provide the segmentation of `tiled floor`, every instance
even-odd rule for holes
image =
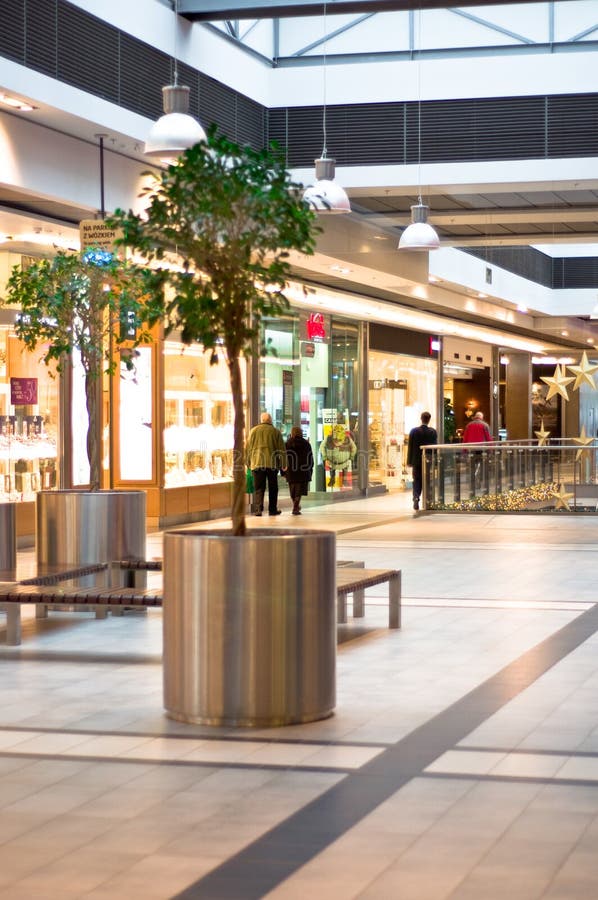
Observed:
[[[588,516],[412,516],[406,496],[389,496],[305,510],[299,525],[336,530],[339,558],[364,560],[367,566],[403,569],[403,630],[387,631],[386,587],[369,590],[364,633],[339,646],[337,714],[317,724],[267,730],[210,729],[168,721],[162,710],[160,611],[96,621],[88,614],[54,613],[45,621],[26,616],[22,646],[0,648],[0,898],[119,900],[171,898],[325,898],[329,900],[505,900],[594,900],[598,895],[598,613],[595,603],[598,519]],[[148,536],[148,556],[160,556],[162,534]],[[286,513],[267,524],[278,528],[296,525]]]

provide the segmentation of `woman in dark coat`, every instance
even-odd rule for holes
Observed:
[[[303,437],[301,427],[293,426],[286,444],[287,456],[287,468],[285,473],[289,486],[290,495],[293,502],[292,515],[301,515],[300,507],[301,497],[308,494],[308,486],[312,476],[314,464],[313,453],[310,443]]]

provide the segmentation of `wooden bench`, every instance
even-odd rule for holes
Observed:
[[[352,593],[353,601],[353,617],[363,617],[365,613],[365,590],[378,584],[389,583],[389,617],[388,628],[393,629],[401,628],[401,570],[368,569],[353,567],[342,567],[337,569],[337,623],[342,624],[347,623],[347,596]]]
[[[109,609],[116,614],[126,608],[133,609],[161,608],[163,604],[162,592],[138,586],[124,586],[106,587],[98,586],[62,588],[59,583],[110,569],[140,571],[160,571],[162,566],[160,560],[122,560],[109,565],[103,564],[41,575],[18,582],[0,582],[0,607],[5,609],[7,617],[7,629],[6,644],[13,646],[21,644],[21,605],[36,605],[36,614],[41,610],[44,616],[50,607],[68,607],[77,611],[94,610],[97,618],[105,618]],[[365,589],[383,583],[389,584],[389,628],[401,628],[401,570],[360,569],[361,562],[354,565],[337,567],[337,609],[338,623],[342,624],[347,622],[347,595],[353,594],[353,617],[365,616]]]
[[[0,607],[4,607],[7,617],[7,627],[6,644],[15,646],[21,644],[21,605],[33,604],[46,610],[50,607],[67,606],[78,611],[94,610],[97,618],[105,618],[110,607],[113,612],[127,608],[135,608],[162,607],[162,592],[131,587],[93,587],[61,588],[56,585],[44,585],[9,582],[0,584]]]

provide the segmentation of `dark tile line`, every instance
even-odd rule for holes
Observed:
[[[322,766],[291,764],[278,765],[270,763],[230,762],[177,759],[150,759],[143,757],[100,756],[69,754],[62,755],[54,753],[32,752],[18,752],[16,748],[12,751],[9,749],[0,751],[0,758],[21,759],[62,762],[66,761],[87,762],[96,765],[118,763],[153,766],[171,766],[185,768],[233,769],[254,770],[278,772],[287,772],[292,771],[296,773],[342,774],[346,775],[352,773],[355,769],[348,767],[334,766],[326,767]]]
[[[598,758],[598,751],[567,750],[518,748],[508,748],[497,746],[478,746],[472,745],[460,744],[451,749],[456,751],[475,752],[483,752],[506,753],[521,755],[564,756],[574,758]]]
[[[99,736],[145,737],[149,739],[203,741],[212,741],[236,743],[252,743],[257,742],[270,745],[292,745],[320,747],[360,747],[386,749],[390,742],[356,741],[325,739],[291,738],[271,736],[264,736],[260,733],[249,732],[243,735],[219,733],[214,727],[208,735],[200,732],[182,733],[147,732],[130,730],[60,728],[11,725],[0,725],[0,733],[4,732],[8,733],[17,732]]]
[[[196,882],[176,895],[177,900],[258,900],[290,876],[353,827],[445,752],[450,749],[598,631],[598,607],[593,607],[532,648],[443,711],[312,801]]]
[[[24,662],[89,663],[115,664],[122,665],[162,665],[162,656],[157,654],[113,653],[101,653],[85,651],[76,652],[66,651],[51,651],[11,648],[7,649],[5,645],[0,645],[0,664],[4,661],[11,662],[20,661]]]
[[[474,773],[460,773],[422,772],[418,777],[427,779],[472,781],[479,782],[491,782],[516,784],[520,783],[527,784],[534,784],[548,786],[571,786],[598,789],[598,781],[589,779],[558,777],[501,775],[489,773],[484,774]]]

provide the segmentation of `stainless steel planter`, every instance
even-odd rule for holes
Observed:
[[[16,571],[16,503],[5,502],[0,504],[0,570],[7,573]]]
[[[229,531],[172,531],[164,535],[164,573],[163,646],[164,703],[168,716],[182,721],[211,725],[273,726],[310,721],[332,715],[336,698],[336,538],[333,532],[293,531],[254,529],[243,537],[233,537]]]
[[[144,491],[100,491],[59,490],[38,493],[36,504],[36,550],[38,563],[54,565],[84,565],[126,558],[145,558],[146,546],[146,496]]]

